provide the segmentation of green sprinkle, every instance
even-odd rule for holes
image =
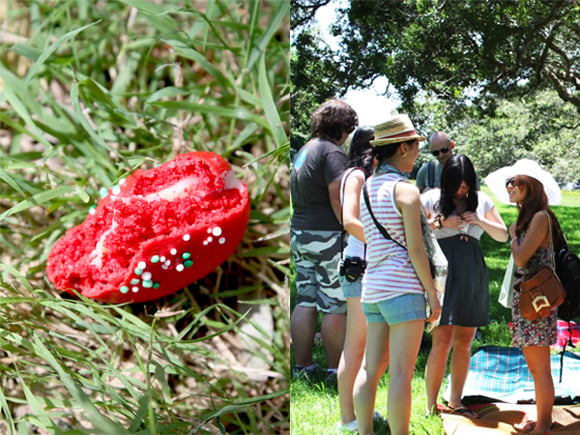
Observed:
[[[129,289],[130,288],[126,286],[122,286],[120,289],[120,292],[124,294],[128,293]]]
[[[193,265],[193,261],[189,260],[188,260],[183,263],[186,267],[191,267]]]
[[[105,198],[108,194],[108,189],[106,188],[101,188],[99,192],[101,198]]]
[[[153,263],[155,263],[159,262],[160,258],[158,255],[153,255],[155,256],[152,256],[150,261]]]
[[[153,284],[153,288],[156,289],[158,289],[160,287],[160,283],[156,282]]]
[[[140,280],[135,278],[131,280],[130,283],[132,285],[136,285],[140,283]]]
[[[143,270],[139,268],[135,268],[134,271],[135,274],[137,275],[141,275],[143,272]]]
[[[191,254],[187,252],[186,252],[182,254],[182,258],[185,259],[186,259],[190,258]]]
[[[145,280],[147,281],[143,281],[142,286],[145,288],[151,288],[153,286],[153,282],[149,280]]]

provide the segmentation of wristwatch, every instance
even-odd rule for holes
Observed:
[[[437,215],[434,220],[434,225],[435,229],[439,229],[442,228],[441,217],[441,215]]]

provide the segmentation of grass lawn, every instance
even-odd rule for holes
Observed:
[[[340,417],[336,387],[325,385],[323,381],[310,383],[300,380],[291,380],[291,432],[297,435],[338,433],[336,428]],[[494,345],[511,346],[511,338],[507,324],[510,319],[510,311],[502,306],[497,301],[503,276],[509,257],[509,243],[497,243],[485,233],[481,240],[481,245],[485,255],[490,281],[490,325],[481,329],[481,338],[474,341],[473,352],[483,345]],[[426,396],[424,378],[424,370],[429,350],[427,347],[419,352],[412,385],[413,391],[413,400],[410,433],[431,435],[444,434],[441,419],[434,417],[425,418]],[[580,192],[563,192],[562,204],[553,208],[560,221],[573,252],[580,252],[580,229],[576,223],[580,221]],[[380,381],[374,410],[386,416],[386,406],[388,386],[388,370]],[[514,206],[496,203],[501,215],[508,226],[516,221],[517,211]],[[317,342],[315,350],[315,359],[321,366],[326,363],[321,345]],[[447,388],[445,380],[440,391],[442,392]],[[483,190],[489,195],[489,191],[484,185]]]
[[[288,172],[290,109],[289,64],[290,32],[289,2],[283,1],[180,0],[42,1],[1,1],[0,74],[0,434],[83,434],[140,435],[289,433],[288,360],[288,258],[289,176]],[[190,151],[212,151],[230,161],[237,177],[248,185],[252,216],[237,251],[210,273],[173,294],[143,303],[109,304],[75,296],[55,288],[47,279],[45,268],[50,249],[71,227],[81,224],[100,197],[101,188],[110,189],[138,169],[149,169]],[[199,213],[190,222],[209,224]]]

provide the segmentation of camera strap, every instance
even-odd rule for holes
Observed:
[[[375,217],[372,211],[369,196],[367,190],[367,183],[366,181],[363,187],[363,194],[366,205],[370,215],[377,228],[385,238],[392,241],[406,250],[408,249],[405,246],[393,239],[389,234],[384,226],[379,223]]]

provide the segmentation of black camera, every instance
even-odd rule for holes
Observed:
[[[344,276],[347,281],[352,282],[356,281],[360,277],[364,271],[366,267],[366,262],[358,257],[354,257],[352,258],[347,258],[341,261],[340,266],[339,272],[341,276]]]

